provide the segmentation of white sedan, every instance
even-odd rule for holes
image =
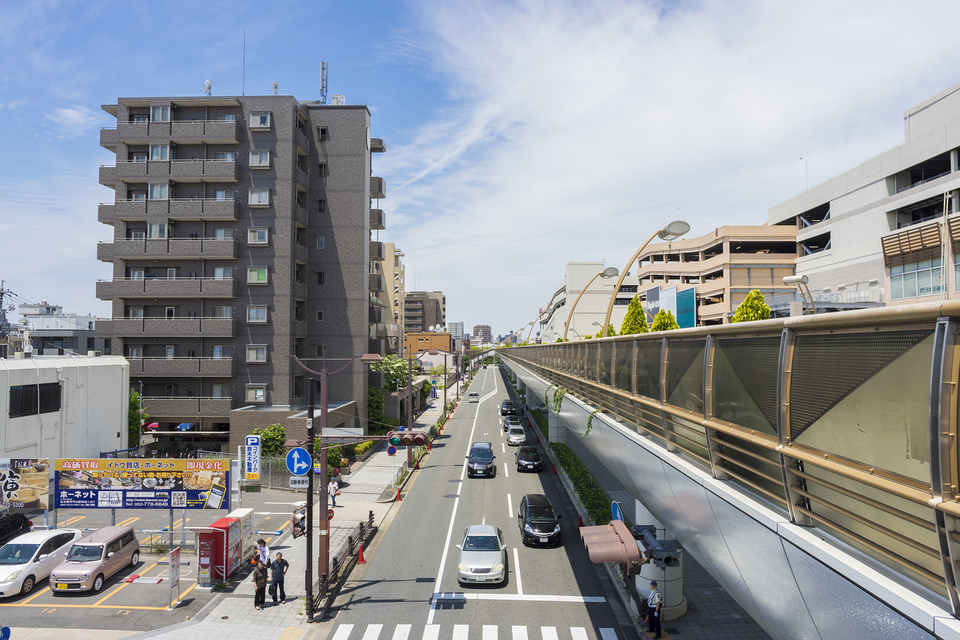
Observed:
[[[62,559],[61,554],[74,542],[82,537],[82,531],[75,529],[54,529],[50,530],[29,532],[15,538],[0,548],[0,597],[8,597],[21,593],[25,595],[32,592],[37,582],[46,578]]]

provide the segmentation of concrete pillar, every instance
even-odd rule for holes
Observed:
[[[554,411],[550,403],[547,403],[548,431],[548,435],[550,443],[565,443],[565,428]]]
[[[517,389],[518,395],[523,394],[526,399],[526,386],[522,379],[518,378],[517,383]],[[529,405],[528,401],[524,400],[525,403]]]
[[[682,574],[683,554],[681,550],[679,566],[663,569],[659,568],[652,562],[643,566],[639,575],[635,577],[635,586],[641,597],[645,597],[650,591],[650,580],[656,580],[662,597],[661,614],[662,622],[681,618],[687,611],[687,602],[682,592],[683,584]],[[650,524],[657,526],[657,540],[667,540],[674,539],[673,534],[667,530],[663,526],[646,508],[641,502],[635,500],[635,524],[645,525]],[[645,610],[641,615],[641,619],[647,615]]]

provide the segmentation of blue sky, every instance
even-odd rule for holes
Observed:
[[[920,3],[865,1],[785,3],[754,0],[665,3],[623,0],[488,2],[440,0],[325,2],[139,2],[30,0],[6,6],[0,28],[0,130],[6,153],[0,154],[0,276],[21,299],[62,304],[68,312],[109,315],[109,305],[94,299],[94,282],[110,277],[110,268],[96,260],[96,242],[111,240],[111,227],[97,223],[97,203],[112,201],[113,192],[97,183],[98,165],[114,163],[113,155],[98,146],[99,128],[116,124],[100,107],[122,96],[199,95],[209,77],[215,96],[240,94],[243,33],[246,28],[246,94],[267,94],[274,79],[282,92],[308,101],[319,97],[321,59],[329,64],[329,91],[371,108],[373,136],[383,138],[389,151],[374,158],[374,173],[387,180],[387,227],[379,239],[396,242],[406,255],[408,289],[444,290],[450,321],[491,325],[496,335],[531,321],[562,278],[564,266],[570,260],[605,260],[618,269],[648,235],[670,218],[687,219],[698,236],[723,224],[763,224],[768,209],[804,190],[806,159],[811,185],[830,178],[903,141],[902,112],[960,79],[960,62],[950,37],[933,28],[958,22],[960,4],[937,0]]]

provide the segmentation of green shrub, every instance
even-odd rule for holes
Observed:
[[[531,414],[538,428],[542,434],[545,440],[549,441],[549,430],[548,419],[540,410],[531,410]]]
[[[570,447],[562,443],[551,443],[550,446],[560,466],[568,476],[581,503],[585,507],[588,516],[593,523],[600,524],[608,522],[610,518],[610,511],[611,499],[594,479],[586,467],[579,459]]]
[[[354,451],[354,456],[359,456],[363,454],[377,444],[377,441],[369,440],[371,441],[367,441],[353,445]]]
[[[765,298],[759,290],[754,289],[750,291],[742,303],[737,308],[730,322],[735,323],[769,319],[771,311],[770,308],[765,302]]]

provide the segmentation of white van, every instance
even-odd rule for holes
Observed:
[[[476,392],[470,392],[468,395],[468,401],[472,403],[476,402],[477,404],[479,401],[479,394]]]

